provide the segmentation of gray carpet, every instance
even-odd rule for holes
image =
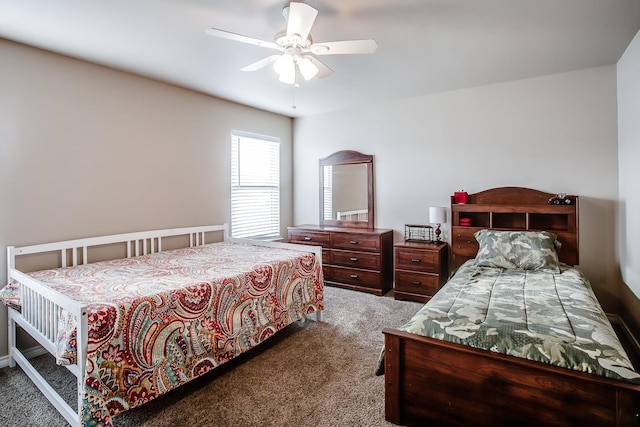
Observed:
[[[384,419],[384,392],[383,377],[374,376],[374,368],[383,342],[382,327],[399,327],[418,310],[421,304],[397,301],[389,296],[381,297],[327,286],[325,290],[326,307],[323,322],[308,321],[291,325],[250,352],[152,402],[114,417],[115,426],[311,426],[391,426]],[[65,426],[66,422],[18,367],[0,369],[0,426]],[[74,399],[74,378],[66,369],[55,366],[51,357],[47,355],[36,358],[40,372],[67,392],[65,398]]]

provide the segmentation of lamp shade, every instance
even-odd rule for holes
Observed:
[[[315,77],[318,74],[319,70],[317,66],[313,64],[309,58],[302,56],[297,59],[297,65],[304,79],[308,81]]]
[[[296,65],[293,57],[286,53],[279,58],[274,62],[273,67],[276,72],[279,76],[279,80],[285,83],[291,84],[295,84],[295,74],[296,72],[295,67]]]
[[[446,223],[446,208],[442,207],[430,207],[429,210],[429,222],[432,223],[437,224],[441,224]]]

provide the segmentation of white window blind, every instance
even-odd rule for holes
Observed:
[[[279,163],[280,155],[280,144],[277,140],[255,136],[247,136],[234,133],[232,136],[231,153],[231,235],[235,237],[244,237],[260,239],[275,239],[280,238]]]
[[[332,167],[333,166],[329,165],[324,167],[323,174],[324,178],[323,187],[323,193],[324,197],[323,202],[323,210],[324,208],[323,217],[325,219],[338,219],[333,217],[333,211],[332,202],[333,198],[332,193]]]

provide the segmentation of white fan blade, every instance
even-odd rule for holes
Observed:
[[[318,11],[312,7],[304,3],[292,2],[289,4],[287,31],[287,36],[290,37],[295,34],[297,34],[301,37],[301,42],[305,42],[317,17]]]
[[[227,39],[240,42],[269,48],[279,50],[279,48],[276,43],[254,38],[226,31],[213,28],[205,30],[206,34],[216,37]]]
[[[281,57],[281,55],[272,55],[256,62],[248,65],[242,68],[241,70],[244,71],[255,71],[270,65],[274,63],[277,59]]]
[[[319,70],[316,76],[319,78],[323,78],[329,76],[329,75],[334,72],[328,67],[316,58],[310,55],[304,56],[309,59],[318,69]]]
[[[377,43],[371,39],[366,40],[356,40],[313,43],[310,47],[311,52],[316,55],[347,54],[367,54],[374,53],[377,49]]]

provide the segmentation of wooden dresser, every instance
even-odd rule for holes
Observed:
[[[383,295],[393,287],[393,230],[382,229],[333,227],[309,225],[288,227],[288,241],[292,243],[322,246],[324,282],[328,285],[371,293],[377,295]]]
[[[422,302],[428,301],[440,288],[447,281],[449,269],[449,245],[445,242],[438,244],[426,242],[405,242],[394,244],[395,272],[395,284],[394,295],[395,299]]]

